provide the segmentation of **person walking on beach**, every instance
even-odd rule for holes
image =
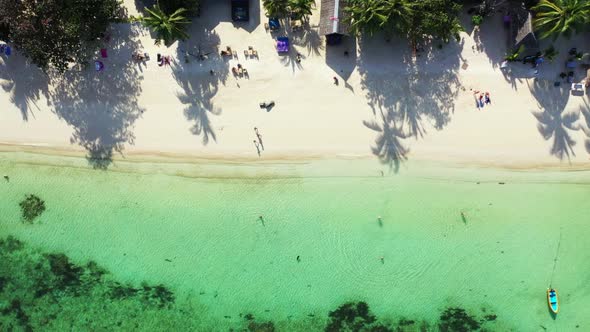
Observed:
[[[339,83],[339,82],[338,78],[334,76],[333,78],[335,86],[336,85],[340,84]]]
[[[253,141],[255,146],[256,147],[258,156],[260,157],[261,153],[260,148],[258,141],[255,140]]]
[[[258,139],[259,144],[263,151],[264,151],[264,147],[261,134],[259,132],[257,127],[254,127],[255,133]]]

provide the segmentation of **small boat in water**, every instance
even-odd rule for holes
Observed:
[[[557,314],[559,310],[558,295],[558,291],[552,288],[551,289],[547,289],[547,299],[550,310],[555,314]]]

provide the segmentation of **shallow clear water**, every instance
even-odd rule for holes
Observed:
[[[11,181],[0,183],[0,236],[13,235],[39,251],[64,253],[80,265],[91,259],[111,272],[113,278],[122,282],[164,284],[176,293],[178,307],[194,311],[195,329],[225,331],[242,323],[241,314],[250,313],[262,320],[273,320],[278,330],[322,330],[329,311],[348,301],[366,301],[375,315],[385,322],[396,322],[401,318],[425,321],[434,326],[445,307],[462,307],[478,317],[495,313],[497,320],[482,325],[493,331],[541,331],[590,330],[590,242],[590,172],[512,171],[414,162],[407,165],[396,175],[370,160],[318,160],[306,162],[256,163],[120,162],[107,172],[88,169],[83,159],[3,152],[0,156],[0,167]],[[21,223],[18,202],[31,192],[46,200],[47,210],[33,225]],[[550,283],[560,291],[561,311],[554,320],[548,312],[545,291]],[[171,320],[168,313],[160,323],[153,314],[148,326],[166,326]],[[67,303],[75,310],[75,299]],[[557,252],[556,269],[552,271]]]

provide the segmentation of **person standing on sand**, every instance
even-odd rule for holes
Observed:
[[[259,132],[257,127],[254,127],[255,132],[258,139],[259,144],[263,151],[264,151],[264,147],[261,134]]]
[[[338,78],[334,76],[333,78],[335,86],[336,85],[340,84],[339,83],[339,82]]]
[[[255,146],[256,147],[258,156],[260,157],[261,153],[259,143],[255,140],[253,141]]]

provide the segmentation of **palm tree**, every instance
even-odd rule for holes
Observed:
[[[191,21],[182,15],[187,11],[183,8],[180,8],[173,13],[168,15],[161,10],[159,5],[155,5],[152,9],[146,8],[146,10],[149,14],[149,16],[143,18],[143,24],[154,31],[156,35],[156,44],[160,44],[163,40],[165,45],[169,45],[174,41],[178,39],[183,40],[188,39],[189,35],[185,31],[186,26]]]
[[[288,0],[263,0],[263,7],[264,7],[266,11],[266,15],[269,17],[282,17],[286,16],[288,8],[289,5]]]
[[[538,5],[534,6],[533,9],[537,14],[533,22],[535,29],[541,31],[540,39],[553,35],[555,39],[559,34],[564,34],[567,38],[574,32],[579,31],[585,23],[590,22],[590,1],[586,0],[541,0]]]
[[[411,17],[413,4],[406,0],[349,0],[345,11],[348,15],[348,19],[351,31],[356,34],[363,32],[371,35],[380,30],[384,29],[400,31],[402,26],[407,25]]]
[[[353,0],[348,2],[345,12],[347,13],[347,19],[349,22],[351,32],[355,34],[366,33],[372,35],[383,28],[388,22],[388,16],[386,12],[385,7],[387,1],[383,0]]]
[[[299,20],[307,17],[312,14],[312,9],[316,6],[315,0],[289,0],[289,8],[292,14],[292,18]]]

